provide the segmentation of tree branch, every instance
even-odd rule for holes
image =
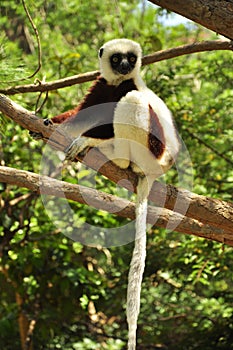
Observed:
[[[124,199],[99,191],[79,185],[72,184],[45,176],[40,176],[34,173],[2,166],[0,166],[0,181],[3,182],[21,187],[25,187],[38,194],[42,194],[51,195],[68,199],[84,204],[88,204],[97,209],[103,210],[126,218],[135,219],[135,204]],[[202,223],[195,219],[184,217],[180,214],[164,208],[156,208],[149,205],[148,212],[148,223],[161,227],[166,228],[168,224],[174,226],[176,231],[191,234],[224,243],[233,246],[233,233],[224,232],[224,228],[218,228]],[[155,218],[158,218],[155,224]]]
[[[148,0],[151,2],[161,7],[166,9],[177,13],[198,23],[207,28],[232,40],[233,40],[233,4],[232,0],[187,0]]]
[[[186,190],[177,188],[171,185],[165,185],[155,180],[152,190],[150,194],[149,199],[154,202],[156,206],[173,210],[177,213],[183,214],[187,217],[192,218],[212,227],[223,228],[229,233],[233,233],[233,205],[229,203],[220,200],[198,195]],[[4,95],[0,95],[0,111],[19,124],[30,131],[40,133],[44,141],[52,145],[55,149],[64,150],[72,141],[69,136],[64,134],[62,129],[53,125],[45,126],[42,119],[34,115],[34,113],[28,111],[17,104]],[[113,163],[107,160],[105,156],[96,149],[93,149],[85,158],[85,164],[90,167],[96,170],[107,177],[115,183],[119,183],[130,191],[136,191],[137,181],[137,177],[132,171],[120,169]],[[83,157],[79,156],[76,160],[83,161]]]
[[[143,57],[142,61],[142,65],[146,65],[151,64],[156,62],[173,58],[184,55],[200,52],[218,50],[233,50],[232,42],[225,40],[218,40],[214,41],[206,41],[185,45],[170,49],[157,52]],[[100,73],[99,71],[92,71],[94,72],[89,72],[68,77],[50,82],[44,83],[31,84],[25,85],[21,85],[4,89],[0,89],[0,93],[3,93],[7,95],[13,95],[18,93],[39,92],[45,92],[62,88],[90,81],[95,80]]]
[[[209,41],[195,42],[191,44],[184,45],[169,49],[164,50],[148,55],[143,58],[143,65],[147,65],[155,62],[169,59],[184,55],[192,54],[194,53],[210,51],[223,50],[233,50],[233,46],[231,41],[227,40],[216,40],[210,41],[212,40]]]

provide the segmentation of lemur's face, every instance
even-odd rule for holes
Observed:
[[[139,73],[141,62],[141,50],[140,45],[133,41],[126,39],[115,39],[107,43],[100,49],[99,54],[101,74],[109,83],[113,84],[117,84],[121,81],[133,78],[135,78]]]
[[[137,61],[137,56],[133,52],[129,52],[125,53],[117,52],[118,53],[114,53],[110,58],[110,63],[112,68],[115,72],[120,74],[125,75],[131,72],[134,68]]]

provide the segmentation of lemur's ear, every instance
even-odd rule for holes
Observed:
[[[99,57],[101,58],[103,54],[104,48],[102,46],[99,51]]]

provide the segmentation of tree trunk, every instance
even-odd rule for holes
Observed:
[[[166,9],[177,13],[196,22],[207,28],[232,40],[233,40],[233,0],[182,0],[151,0],[149,1],[161,7]]]

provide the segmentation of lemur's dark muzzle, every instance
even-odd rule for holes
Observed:
[[[127,59],[123,59],[121,63],[119,68],[119,72],[124,75],[128,74],[131,70],[131,68],[129,62],[128,63]]]

